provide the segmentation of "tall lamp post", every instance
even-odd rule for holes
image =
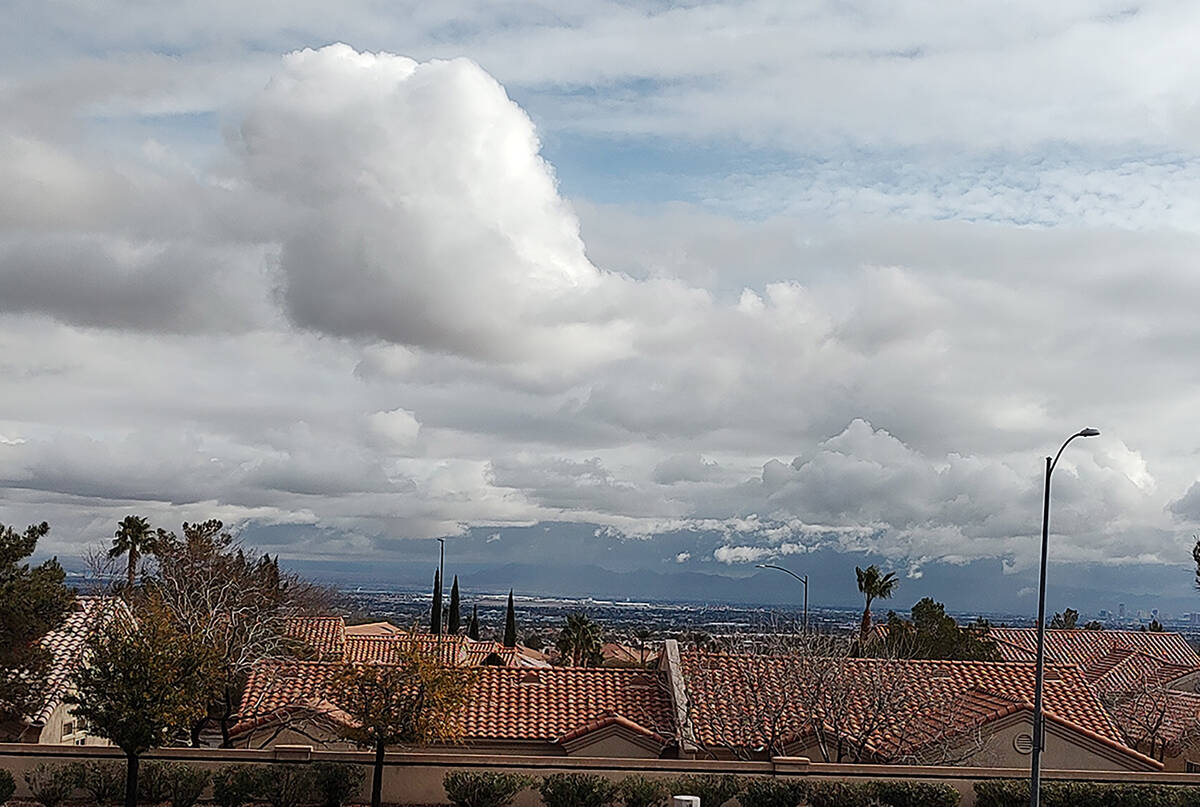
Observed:
[[[800,576],[786,568],[772,564],[757,564],[756,568],[775,569],[787,573],[802,583],[804,588],[803,611],[803,624],[804,632],[807,633],[809,625],[808,614],[808,578],[807,574]]]
[[[1043,686],[1045,655],[1045,607],[1048,543],[1048,528],[1051,476],[1066,446],[1076,438],[1097,436],[1101,433],[1095,428],[1085,428],[1066,439],[1053,459],[1046,456],[1039,592],[1037,631],[1037,644],[1035,690],[1033,717],[1033,740],[1031,756],[1030,807],[1040,807],[1040,776],[1041,754],[1044,749]]]

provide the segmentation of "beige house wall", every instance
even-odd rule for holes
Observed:
[[[58,745],[86,745],[109,746],[110,742],[102,738],[91,736],[81,721],[74,716],[72,707],[66,704],[58,704],[40,731],[34,726],[26,732],[25,736],[29,741],[41,744]]]
[[[474,741],[446,746],[436,746],[439,752],[451,754],[487,754],[552,756],[585,756],[589,757],[658,759],[658,752],[619,732],[601,730],[595,731],[595,737],[583,736],[569,744],[570,751],[561,744],[538,741]],[[354,746],[339,738],[326,727],[309,721],[301,721],[276,733],[276,729],[267,726],[238,737],[235,744],[240,748],[255,750],[283,745],[307,745],[324,751],[354,751]]]
[[[489,754],[388,753],[386,760],[383,800],[398,804],[446,804],[441,782],[447,771],[469,769],[505,770],[537,777],[559,772],[589,772],[617,780],[634,773],[669,780],[686,773],[729,773],[751,777],[940,781],[955,787],[963,796],[962,807],[974,807],[973,783],[985,779],[1028,777],[1028,768],[987,768],[860,765],[834,765],[810,763],[807,759],[788,757],[765,762],[726,762],[707,760],[660,760],[554,757]],[[255,764],[278,762],[334,761],[370,765],[370,752],[319,752],[305,746],[259,751],[232,749],[163,749],[147,758],[178,760],[212,770],[230,764]],[[18,788],[17,797],[28,797],[22,774],[40,763],[59,764],[81,759],[124,759],[115,748],[0,743],[0,767],[13,772]],[[1200,774],[1105,771],[1046,771],[1045,780],[1078,779],[1119,783],[1175,784],[1200,785]],[[534,792],[524,792],[515,807],[539,807],[540,803]],[[367,797],[365,790],[358,797]]]

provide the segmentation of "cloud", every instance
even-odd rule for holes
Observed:
[[[706,458],[698,453],[692,454],[674,455],[662,461],[655,466],[652,475],[653,481],[659,484],[670,485],[680,482],[702,482],[713,477],[717,473],[718,465],[715,461]]]
[[[518,55],[499,56],[498,42],[545,40],[564,64],[564,85],[602,78],[611,89],[648,62],[597,67],[597,52],[631,50],[614,37],[581,54],[571,30],[516,23],[514,32],[481,31],[472,55],[489,54],[529,82],[512,91],[530,103],[528,114],[475,59],[418,60],[338,46],[293,52],[269,68],[270,81],[215,83],[177,96],[116,69],[74,92],[65,78],[45,93],[64,107],[35,114],[38,82],[16,76],[5,89],[32,113],[0,132],[22,148],[0,151],[0,300],[0,371],[5,379],[5,411],[0,414],[0,520],[61,518],[74,529],[62,542],[92,540],[130,507],[172,520],[179,511],[310,527],[296,552],[319,552],[322,534],[363,552],[395,536],[424,537],[539,523],[588,523],[601,538],[712,531],[723,544],[693,547],[695,556],[741,564],[830,546],[924,563],[998,556],[1017,569],[1036,556],[1042,454],[1083,424],[1099,425],[1105,436],[1071,448],[1054,478],[1055,553],[1064,560],[1173,562],[1199,514],[1191,460],[1172,437],[1190,428],[1198,379],[1187,369],[1200,341],[1195,319],[1197,235],[1184,203],[1170,209],[1162,230],[1145,229],[1195,176],[1192,154],[1119,161],[1106,167],[1035,155],[995,171],[995,150],[932,172],[945,146],[916,115],[896,125],[896,141],[921,143],[912,165],[875,177],[904,147],[869,150],[865,167],[840,159],[857,148],[820,109],[775,112],[748,98],[747,132],[780,123],[783,140],[803,129],[837,141],[808,173],[773,169],[760,149],[746,171],[806,189],[807,197],[774,204],[771,182],[698,181],[691,194],[708,204],[569,198],[542,152],[595,121],[560,127],[536,106],[558,92]],[[875,42],[846,31],[818,60],[846,67],[838,80],[896,72],[892,94],[949,57],[932,43],[904,46],[872,11]],[[630,89],[630,132],[652,112],[655,132],[672,132],[687,111],[671,98],[697,98],[695,137],[726,130],[709,113],[736,69],[705,92],[703,80]],[[213,136],[217,122],[183,123],[164,144],[140,130],[147,109],[201,109],[208,94],[227,124],[228,146]],[[645,15],[649,24],[707,31],[697,9]],[[1037,13],[1034,29],[1092,30],[1077,12]],[[887,139],[852,98],[840,113],[864,140]],[[663,75],[694,67],[698,55],[672,48]],[[1038,140],[1042,119],[1016,127],[1014,143]],[[978,124],[961,115],[946,137],[970,139]],[[1169,139],[1167,129],[1122,119],[1135,134]],[[606,24],[588,9],[568,12],[586,31]],[[1095,121],[1070,121],[1060,131],[1086,140]],[[1144,199],[1144,210],[1119,218],[1126,198]],[[207,152],[191,143],[200,129],[215,141]],[[660,176],[613,163],[621,177]],[[712,152],[680,139],[700,164]],[[584,106],[614,102],[609,89]],[[1039,94],[1035,112],[1058,103]]]
[[[681,564],[686,562],[691,559],[691,553],[687,552],[680,552],[676,554],[674,559],[677,564]]]
[[[558,195],[551,169],[541,158],[533,124],[493,78],[467,59],[421,63],[391,54],[358,53],[343,44],[293,53],[257,100],[240,128],[241,147],[250,179],[264,191],[295,202],[292,221],[282,236],[283,301],[290,317],[301,326],[336,335],[376,339],[479,359],[512,361],[549,354],[558,358],[611,350],[601,339],[609,323],[581,318],[580,305],[592,306],[586,296],[603,282],[602,274],[587,261],[573,211]]]

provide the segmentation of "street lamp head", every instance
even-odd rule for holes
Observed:
[[[1098,436],[1100,433],[1098,429],[1088,427],[1090,428],[1085,428],[1078,432],[1078,436],[1083,437],[1091,437]]]

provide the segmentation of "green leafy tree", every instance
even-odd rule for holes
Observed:
[[[865,569],[856,566],[857,583],[859,591],[864,595],[865,605],[860,627],[860,642],[866,643],[871,627],[871,604],[876,599],[887,599],[893,596],[895,590],[898,585],[894,571],[883,574],[877,565],[872,564]]]
[[[74,704],[77,717],[87,722],[93,734],[109,739],[126,754],[125,806],[136,807],[140,755],[185,734],[204,711],[215,661],[210,653],[177,630],[162,604],[151,599],[140,604],[133,619],[114,619],[87,640],[88,661],[73,673],[74,692],[67,701]]]
[[[461,623],[459,586],[456,574],[453,579],[449,608],[448,625],[448,633],[451,635],[456,635],[460,632]]]
[[[602,640],[602,629],[598,624],[591,620],[582,612],[569,614],[556,642],[557,648],[566,662],[575,667],[590,666],[598,658]]]
[[[462,728],[459,713],[465,703],[474,672],[460,668],[442,666],[434,657],[421,652],[413,642],[409,648],[398,649],[395,663],[385,665],[345,663],[335,676],[330,691],[331,699],[352,718],[353,724],[342,729],[343,736],[358,746],[373,750],[375,755],[372,785],[372,807],[380,806],[384,754],[387,747],[398,745],[422,745],[434,742],[450,742],[461,738]]]
[[[41,637],[61,623],[73,604],[75,593],[64,585],[65,573],[55,558],[34,567],[23,561],[33,553],[39,540],[49,532],[49,524],[30,525],[22,534],[0,523],[0,719],[22,718],[37,709],[41,683],[52,657],[37,643]]]
[[[1100,622],[1096,620],[1091,620],[1083,625],[1083,630],[1094,630],[1098,631],[1104,629],[1104,625]]]
[[[515,647],[517,642],[517,629],[516,622],[513,590],[511,589],[508,597],[503,642],[504,647]]]
[[[986,620],[978,620],[972,625],[965,628],[959,626],[953,618],[945,614],[944,606],[926,596],[911,608],[911,621],[901,619],[893,612],[889,612],[887,623],[887,635],[884,647],[887,657],[904,658],[960,660],[1001,660],[996,645],[988,635],[989,625]]]
[[[147,519],[134,515],[128,515],[119,523],[114,535],[113,544],[108,554],[111,559],[123,555],[127,556],[127,586],[131,591],[135,584],[140,558],[153,552],[157,543],[158,535],[151,527]]]
[[[470,639],[478,641],[480,637],[479,631],[478,610],[477,605],[473,606],[471,619],[468,626],[467,634]]]
[[[1165,627],[1155,618],[1153,618],[1148,626],[1143,626],[1139,627],[1139,631],[1144,632],[1163,632]]]
[[[435,570],[434,583],[433,587],[431,617],[431,632],[435,634],[441,634],[442,622],[442,583],[439,570]]]
[[[1055,613],[1050,622],[1049,627],[1051,629],[1073,630],[1078,628],[1078,619],[1079,613],[1076,609],[1067,608],[1063,613]]]

